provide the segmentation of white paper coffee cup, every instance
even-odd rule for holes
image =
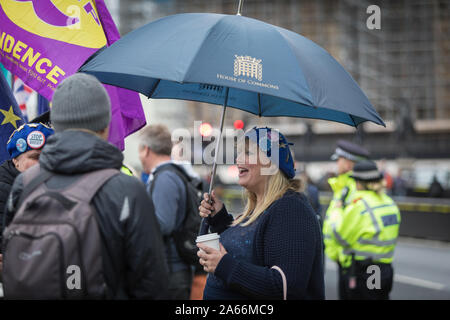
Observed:
[[[207,234],[200,236],[198,236],[196,240],[196,243],[201,243],[207,246],[216,250],[220,250],[219,240],[221,236],[216,233],[209,233],[211,234]]]

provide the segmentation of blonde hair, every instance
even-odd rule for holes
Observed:
[[[365,182],[359,181],[365,191],[366,190],[372,191],[380,195],[385,192],[386,184],[385,180],[383,179],[381,179],[376,181],[370,182]]]
[[[238,217],[232,224],[234,226],[238,225],[248,218],[248,221],[242,224],[242,226],[247,226],[254,222],[271,204],[282,197],[288,190],[296,191],[300,191],[301,187],[301,182],[297,179],[288,179],[278,168],[276,174],[270,176],[265,187],[265,191],[263,201],[260,201],[257,205],[257,199],[256,194],[248,190],[244,190],[244,199],[246,199],[246,205],[243,214]]]

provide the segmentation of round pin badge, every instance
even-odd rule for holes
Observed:
[[[16,142],[16,147],[19,152],[23,153],[27,148],[27,143],[24,138],[19,138]]]
[[[33,131],[27,136],[27,140],[28,146],[33,149],[39,149],[43,147],[45,143],[45,136],[42,132],[38,131]]]

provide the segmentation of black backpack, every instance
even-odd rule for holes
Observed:
[[[191,177],[187,174],[183,168],[173,163],[158,168],[153,174],[153,181],[150,190],[150,195],[152,195],[157,176],[162,172],[167,170],[173,172],[182,179],[186,190],[186,210],[183,222],[180,227],[173,231],[169,237],[173,237],[176,248],[179,255],[184,262],[190,265],[194,265],[196,269],[203,268],[199,263],[199,259],[197,255],[198,249],[196,245],[196,238],[197,238],[201,222],[201,218],[199,214],[198,209],[203,198],[202,192],[203,190],[203,180]]]
[[[62,190],[48,189],[44,182],[55,174],[40,169],[37,164],[22,174],[25,187],[19,200],[18,209],[12,221],[4,231],[3,252],[4,259],[3,274],[4,298],[11,299],[97,299],[106,298],[106,284],[103,275],[103,267],[101,251],[101,236],[97,222],[95,209],[91,204],[92,199],[100,188],[112,177],[120,173],[116,169],[105,169],[84,174],[78,180]]]

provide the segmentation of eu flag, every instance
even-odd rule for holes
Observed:
[[[39,94],[38,97],[37,111],[37,115],[39,116],[49,111],[50,111],[49,102],[45,97]]]
[[[10,158],[8,151],[7,153],[6,145],[9,138],[13,131],[24,123],[21,112],[14,97],[10,88],[5,78],[4,77],[3,73],[0,73],[0,163],[2,163],[6,160]]]

